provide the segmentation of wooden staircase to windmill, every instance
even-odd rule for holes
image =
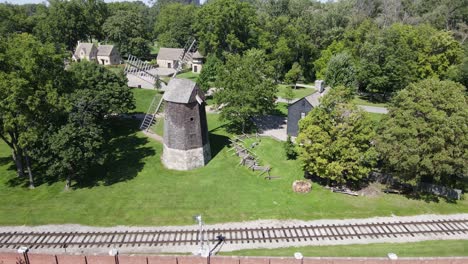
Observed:
[[[140,129],[146,132],[150,132],[151,127],[156,123],[157,117],[162,111],[164,106],[164,102],[163,97],[159,98],[157,94],[153,99],[150,105],[140,126]],[[196,49],[196,39],[190,39],[186,44],[183,52],[180,56],[178,62],[175,73],[172,75],[171,79],[175,78],[178,73],[182,70],[184,65],[188,63],[191,60],[193,53]]]

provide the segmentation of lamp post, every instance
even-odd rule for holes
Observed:
[[[30,264],[30,263],[28,255],[29,248],[25,246],[22,246],[16,251],[20,254],[22,254],[26,264]]]
[[[110,250],[109,253],[110,256],[114,256],[115,264],[119,264],[118,253],[119,253],[117,249],[114,248]]]

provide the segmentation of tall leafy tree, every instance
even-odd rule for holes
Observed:
[[[126,55],[131,54],[140,57],[146,57],[149,53],[149,33],[146,29],[145,20],[140,14],[139,12],[131,10],[119,10],[115,12],[116,13],[107,19],[103,26],[103,30],[106,36],[107,40],[115,44],[118,48],[121,54]]]
[[[296,88],[298,82],[302,75],[302,70],[300,65],[298,64],[300,63],[295,62],[289,71],[286,73],[285,78],[285,82],[288,83],[292,83],[294,84],[294,88]]]
[[[372,143],[375,136],[375,130],[373,129],[372,122],[368,114],[359,109],[354,105],[350,103],[352,96],[351,89],[340,86],[331,90],[323,99],[320,106],[313,109],[305,118],[300,121],[300,130],[296,142],[300,143],[298,147],[298,157],[302,162],[305,171],[341,185],[346,184],[356,184],[363,178],[367,177],[372,168],[376,165],[377,157],[377,153]]]
[[[154,33],[160,46],[166,47],[179,48],[184,47],[189,38],[193,36],[192,25],[194,23],[196,7],[197,6],[178,3],[163,5],[156,19]]]
[[[109,126],[107,121],[114,115],[125,113],[134,108],[134,102],[133,95],[127,86],[123,75],[114,73],[102,66],[88,61],[72,64],[69,70],[74,86],[72,91],[64,95],[63,99],[67,108],[65,121],[55,124],[55,129],[48,135],[43,135],[45,145],[41,151],[46,154],[40,161],[48,166],[47,173],[65,179],[66,183],[65,189],[70,188],[72,180],[81,180],[87,176],[90,168],[103,163],[107,157],[103,147],[108,142]]]
[[[330,60],[328,63],[325,74],[325,79],[326,83],[332,87],[336,86],[341,85],[351,88],[355,87],[356,80],[355,73],[356,75],[355,65],[352,56],[346,52],[333,55]]]
[[[219,57],[223,57],[223,51],[234,53],[239,53],[253,47],[257,44],[257,18],[253,6],[249,3],[244,1],[230,0],[213,0],[207,2],[202,6],[197,14],[193,28],[196,34],[200,50],[205,54],[215,54]]]
[[[214,55],[209,55],[211,56],[208,56],[205,63],[204,64],[201,72],[197,79],[197,83],[204,92],[207,92],[212,85],[214,84],[221,69],[223,65],[222,61]]]
[[[214,96],[216,103],[223,106],[221,113],[221,118],[230,121],[235,128],[244,131],[246,126],[250,122],[252,117],[270,112],[274,107],[274,100],[277,89],[271,77],[271,68],[266,67],[265,63],[266,59],[264,53],[260,50],[253,49],[246,52],[244,56],[238,55],[228,55],[226,63],[220,72],[216,86],[218,89]]]
[[[61,109],[60,95],[65,92],[64,85],[64,76],[63,55],[56,54],[56,48],[49,44],[44,45],[29,34],[15,34],[10,37],[0,41],[0,126],[0,137],[12,150],[18,176],[23,176],[26,166],[29,175],[30,186],[34,188],[31,161],[31,154],[33,147],[39,140],[41,135],[46,133],[51,118]]]
[[[76,47],[77,41],[83,41],[102,40],[104,36],[102,30],[102,26],[109,14],[107,7],[103,0],[50,0],[48,10],[41,15],[35,28],[35,33],[42,41],[46,41],[58,44],[59,43],[64,43],[68,50],[72,50]]]
[[[387,169],[402,180],[414,183],[418,183],[422,181],[445,184],[455,186],[468,176],[468,108],[466,92],[466,88],[459,84],[449,81],[441,81],[434,79],[428,79],[407,86],[394,97],[390,104],[388,118],[383,122],[377,144]]]

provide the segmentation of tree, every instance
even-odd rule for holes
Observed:
[[[345,53],[340,53],[335,55],[331,57],[330,61],[328,62],[325,74],[325,79],[326,83],[332,87],[339,86],[337,85],[342,85],[350,88],[354,88],[356,83],[355,78],[356,73],[354,64],[353,59],[348,53],[344,52]]]
[[[294,93],[291,86],[287,86],[286,89],[286,91],[284,93],[284,98],[288,101],[288,105],[294,98]]]
[[[122,74],[117,75],[100,65],[86,61],[71,64],[69,71],[74,84],[73,91],[63,96],[67,106],[66,118],[64,122],[55,124],[55,128],[51,134],[44,136],[45,145],[41,151],[46,154],[40,161],[48,165],[47,174],[62,177],[66,180],[65,190],[71,186],[71,181],[85,178],[89,169],[93,166],[101,164],[105,161],[106,155],[103,150],[103,146],[108,142],[109,126],[107,122],[111,116],[118,114],[125,113],[134,108],[133,95]]]
[[[220,58],[223,58],[223,51],[234,53],[239,53],[254,47],[257,42],[257,38],[256,34],[257,28],[257,17],[252,5],[245,1],[229,0],[212,0],[204,4],[198,12],[196,18],[193,28],[196,34],[200,50],[204,54],[214,54]]]
[[[315,108],[303,119],[299,122],[300,130],[296,141],[299,145],[298,148],[299,158],[302,162],[305,171],[341,185],[348,183],[355,184],[368,175],[372,168],[376,165],[377,157],[377,153],[372,143],[375,136],[375,132],[372,126],[372,121],[368,114],[359,109],[354,105],[349,102],[353,92],[343,86],[339,86],[332,89],[322,100],[320,106]]]
[[[201,89],[205,92],[207,92],[211,86],[216,80],[222,66],[222,61],[214,55],[211,55],[207,57],[205,64],[204,64],[200,74],[197,79],[197,83]]]
[[[357,44],[351,41],[349,44],[356,47],[353,52],[358,61],[357,74],[357,82],[360,90],[387,95],[402,89],[412,82],[431,77],[447,78],[451,67],[460,63],[463,53],[460,44],[452,37],[450,33],[439,31],[427,25],[413,26],[398,24],[393,25],[380,31],[371,31],[366,33],[363,40],[357,36],[353,38],[364,42],[361,44]]]
[[[108,18],[107,19],[103,26],[103,30],[108,40],[109,41],[114,43],[118,48],[121,54],[131,54],[138,57],[146,57],[149,53],[149,35],[146,29],[145,20],[137,11],[129,10],[117,10],[114,15]]]
[[[178,3],[173,3],[171,4],[163,5],[157,17],[154,29],[154,33],[157,38],[159,45],[164,47],[183,48],[189,38],[193,36],[192,25],[194,23],[196,7],[195,5],[190,5]]]
[[[63,54],[56,54],[56,48],[49,44],[42,44],[29,34],[15,34],[0,42],[0,128],[0,137],[12,150],[18,176],[23,176],[25,167],[29,174],[30,187],[34,187],[33,176],[31,164],[31,155],[33,147],[40,139],[40,135],[46,133],[51,118],[58,112],[62,110],[60,99],[60,95],[65,92],[64,79]]]
[[[285,78],[285,82],[288,83],[294,83],[294,87],[296,90],[297,86],[297,83],[302,76],[302,70],[300,65],[296,62],[295,62],[289,71],[286,73]]]
[[[335,41],[325,49],[321,51],[320,58],[314,62],[315,69],[316,73],[316,78],[319,79],[324,80],[327,67],[328,64],[333,55],[339,53],[343,52],[344,48],[344,43],[343,41],[337,42]]]
[[[467,177],[468,165],[468,110],[466,90],[462,85],[449,81],[441,81],[434,79],[428,79],[407,86],[394,97],[389,107],[389,113],[381,128],[377,142],[378,149],[381,154],[387,170],[404,181],[413,183],[426,182],[438,183],[453,186],[460,182]]]
[[[219,90],[214,94],[214,98],[217,104],[223,106],[221,113],[221,118],[230,121],[233,127],[245,132],[246,125],[250,122],[252,117],[270,112],[274,108],[275,94],[277,89],[271,77],[272,69],[267,67],[265,63],[266,62],[264,51],[253,49],[248,51],[242,56],[237,54],[233,55],[231,54],[226,57],[226,63],[220,72],[217,81],[216,86]]]

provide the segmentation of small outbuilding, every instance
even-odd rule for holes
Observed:
[[[97,50],[97,60],[98,64],[107,65],[113,65],[120,64],[121,60],[121,57],[119,52],[115,46],[113,45],[100,45]]]
[[[174,69],[178,67],[180,58],[181,58],[184,52],[184,49],[180,48],[160,48],[157,58],[157,64],[162,68],[170,68]]]
[[[302,98],[294,102],[288,106],[287,132],[287,136],[297,137],[299,130],[299,121],[307,115],[312,109],[320,104],[320,98],[328,92],[329,88],[319,88],[318,91],[308,96]]]
[[[197,51],[193,54],[192,59],[192,72],[196,73],[200,73],[202,69],[202,66],[204,62],[204,56],[202,55]]]
[[[94,44],[92,43],[84,43],[78,42],[77,46],[73,55],[72,58],[73,61],[80,61],[82,60],[95,61],[97,57],[98,50]]]

